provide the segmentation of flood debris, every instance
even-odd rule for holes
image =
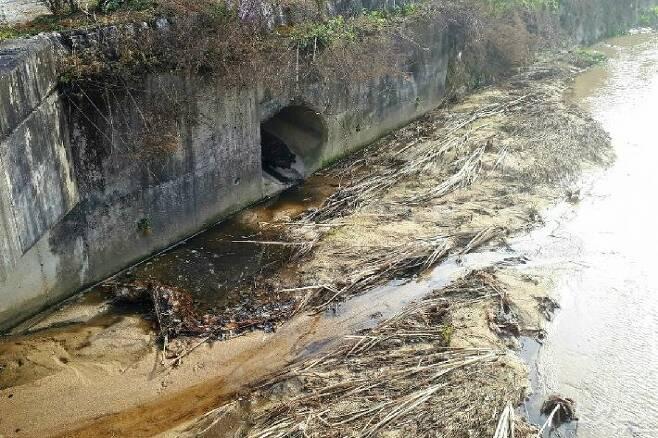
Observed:
[[[494,346],[468,347],[453,347],[454,328],[452,318],[457,309],[474,309],[482,305],[495,305],[499,297],[496,288],[497,281],[493,272],[474,271],[454,283],[447,289],[439,289],[426,298],[409,306],[401,313],[379,324],[375,328],[347,336],[341,344],[328,352],[294,364],[283,372],[258,384],[254,392],[238,403],[232,402],[206,415],[186,431],[186,436],[198,436],[204,433],[212,434],[212,428],[223,423],[229,414],[241,424],[233,436],[259,437],[307,436],[311,437],[374,436],[447,436],[456,437],[479,436],[504,436],[496,413],[505,408],[505,427],[521,431],[516,437],[528,436],[529,427],[509,413],[512,406],[521,402],[523,397],[524,373],[505,350]]]
[[[548,427],[557,427],[562,424],[577,420],[575,408],[575,401],[569,398],[565,398],[558,395],[552,395],[542,404],[541,411],[542,414],[548,416],[546,421],[536,436],[541,437],[544,430]]]
[[[460,252],[461,255],[466,254],[470,252],[493,239],[495,237],[503,235],[505,231],[505,229],[501,227],[490,226],[483,229],[473,236]]]
[[[148,288],[152,301],[156,318],[158,322],[161,337],[174,338],[182,333],[189,334],[197,334],[201,331],[207,333],[212,325],[217,322],[210,319],[203,318],[199,318],[194,309],[194,304],[190,294],[184,291],[158,284],[151,283]]]
[[[576,204],[580,201],[582,196],[581,193],[581,189],[579,188],[570,188],[566,190],[566,199],[569,203]]]
[[[492,438],[514,438],[515,434],[514,409],[510,403],[508,403],[503,411],[501,415],[495,432]]]
[[[442,130],[448,132],[447,140],[426,142],[423,147],[417,147],[419,142],[417,138],[392,153],[395,155],[380,157],[380,163],[375,163],[383,167],[379,172],[370,173],[343,187],[327,199],[320,207],[309,212],[304,216],[304,220],[317,222],[321,222],[347,215],[359,207],[375,200],[383,193],[405,179],[420,177],[433,167],[441,164],[445,157],[449,157],[465,147],[472,131],[480,129],[475,122],[481,119],[502,113],[520,102],[516,100],[510,103],[496,103],[468,115],[465,120],[459,118]],[[426,202],[445,195],[458,188],[466,186],[475,181],[482,167],[482,159],[487,145],[491,144],[488,138],[485,144],[477,147],[465,156],[448,161],[451,173],[445,181],[422,192],[407,195],[399,202],[412,204]]]
[[[496,311],[492,311],[489,316],[490,326],[494,332],[500,335],[505,335],[517,337],[521,335],[521,330],[518,316],[510,307],[508,300],[504,297],[502,297],[500,303]]]
[[[551,321],[556,310],[560,308],[558,302],[554,299],[550,297],[546,296],[540,297],[535,297],[538,303],[538,308],[541,313],[547,321]]]
[[[370,260],[339,284],[344,284],[339,290],[334,287],[325,287],[316,291],[326,290],[333,293],[329,299],[314,307],[314,311],[324,311],[334,300],[358,293],[383,283],[393,278],[410,278],[432,267],[447,254],[456,245],[453,238],[438,238],[422,240],[395,248],[388,248],[384,251],[372,251]]]
[[[255,328],[270,331],[274,326],[274,321],[282,319],[290,314],[294,308],[291,302],[279,302],[264,306],[260,309],[244,309],[240,311],[230,312],[229,316],[221,314],[200,313],[195,305],[192,294],[185,290],[161,284],[155,281],[113,284],[116,300],[131,302],[149,300],[152,306],[152,310],[158,325],[160,340],[170,340],[182,336],[203,337],[207,339],[225,339],[242,333],[246,330]]]
[[[301,214],[257,219],[258,229],[237,229],[221,235],[212,248],[175,254],[147,274],[108,282],[118,300],[150,303],[149,316],[157,322],[158,354],[162,356],[159,376],[193,376],[197,370],[171,369],[198,354],[200,345],[241,335],[253,329],[274,330],[279,323],[301,313],[300,320],[335,307],[337,303],[391,281],[408,282],[427,274],[438,264],[448,259],[456,264],[477,250],[504,245],[507,238],[540,224],[541,210],[553,200],[564,200],[565,191],[586,165],[607,163],[611,158],[609,138],[593,120],[563,100],[567,79],[575,73],[571,66],[550,61],[551,67],[534,66],[516,76],[509,84],[484,89],[447,110],[439,109],[320,173],[337,189],[319,206]],[[535,300],[527,290],[537,288],[536,282],[519,279],[517,292],[501,281],[501,271],[527,263],[527,257],[510,257],[490,268],[474,270],[371,329],[354,333],[316,356],[305,357],[253,387],[244,389],[236,399],[218,407],[207,401],[208,412],[185,432],[190,436],[209,434],[235,426],[237,437],[428,436],[470,437],[515,434],[516,438],[535,436],[537,431],[509,412],[525,399],[528,372],[508,347],[518,334],[529,330],[528,313],[550,317],[556,306],[543,298]],[[249,249],[240,267],[212,263],[219,247],[238,252]],[[209,281],[176,283],[176,275],[161,275],[178,262],[196,268],[183,274],[208,277]],[[226,293],[231,299],[210,306],[196,302],[205,287],[220,300]],[[522,309],[515,300],[525,293],[527,307]],[[227,270],[220,282],[210,271]],[[128,367],[117,373],[123,379],[133,371]]]
[[[194,300],[190,303],[183,299],[185,291],[175,288],[153,297],[154,307],[163,307],[159,320],[169,338],[182,335],[220,338],[227,333],[257,327],[272,329],[280,322],[302,311],[322,312],[353,296],[393,280],[409,281],[422,275],[449,257],[461,257],[486,245],[504,244],[506,237],[541,223],[540,205],[552,197],[563,196],[565,186],[575,192],[574,178],[586,163],[605,163],[611,158],[608,138],[591,119],[562,100],[567,80],[575,71],[570,64],[553,60],[529,68],[511,79],[509,85],[491,89],[467,98],[449,111],[437,110],[322,172],[322,176],[335,183],[336,189],[323,202],[299,215],[258,222],[258,230],[231,238],[226,243],[239,247],[254,247],[254,253],[280,251],[280,261],[273,261],[295,275],[283,279],[275,269],[238,278],[245,291],[234,288],[226,292],[239,297],[234,305],[201,310]],[[518,332],[514,323],[499,316],[493,324],[512,334]],[[143,285],[116,291],[127,296],[143,289]]]
[[[299,242],[302,249],[294,259],[296,263],[304,264],[302,280],[292,288],[324,284],[303,296],[304,305],[318,312],[340,301],[392,280],[411,279],[422,274],[446,258],[468,254],[485,245],[503,244],[508,236],[541,224],[541,204],[562,196],[566,187],[575,188],[574,180],[585,165],[610,163],[612,156],[608,137],[592,119],[562,99],[567,80],[575,73],[572,65],[551,60],[520,73],[511,80],[512,87],[499,87],[468,98],[449,112],[439,110],[402,129],[322,173],[340,182],[338,189],[319,206],[278,228],[289,242]]]
[[[117,282],[111,281],[113,282],[105,282],[103,286],[110,289],[110,293],[114,296],[116,302],[137,303],[146,300],[149,296],[149,284],[137,282],[129,283]]]

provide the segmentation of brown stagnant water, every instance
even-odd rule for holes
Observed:
[[[260,244],[254,242],[284,242],[280,227],[267,226],[273,222],[291,220],[306,210],[320,205],[338,187],[340,180],[316,174],[300,185],[292,187],[176,244],[154,256],[123,271],[82,293],[90,299],[110,300],[113,295],[113,291],[117,285],[148,282],[152,281],[188,292],[193,297],[196,310],[203,313],[251,316],[260,316],[264,313],[282,311],[293,305],[293,298],[287,294],[278,292],[277,279],[287,283],[295,283],[299,274],[294,263],[288,262],[296,247],[292,245]],[[137,308],[135,314],[144,309]]]
[[[302,185],[291,188],[271,199],[254,206],[187,240],[148,261],[128,270],[117,279],[153,280],[188,291],[192,294],[202,310],[217,311],[223,306],[232,306],[238,302],[252,299],[254,291],[262,289],[262,280],[280,273],[283,261],[288,259],[295,247],[271,244],[259,244],[250,242],[275,242],[280,240],[280,228],[266,226],[271,222],[297,216],[307,209],[319,206],[325,198],[335,190],[339,182],[330,178],[318,175],[312,177]]]
[[[542,400],[554,393],[575,399],[579,421],[544,434],[553,436],[590,438],[613,437],[658,437],[658,272],[655,253],[657,245],[655,192],[658,185],[658,36],[654,33],[639,33],[610,40],[596,47],[610,56],[607,62],[582,74],[575,80],[570,97],[589,112],[610,133],[617,156],[616,164],[586,180],[586,194],[576,207],[557,210],[546,227],[517,242],[514,249],[524,252],[532,261],[530,267],[544,269],[556,277],[556,292],[561,308],[547,328],[547,336],[541,347],[526,339],[525,354],[531,359],[534,394],[527,406],[531,419],[539,423],[544,419],[537,413]]]

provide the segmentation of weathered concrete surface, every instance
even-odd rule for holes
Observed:
[[[72,162],[67,145],[66,123],[62,123],[61,116],[62,103],[55,90],[56,80],[52,46],[46,39],[14,42],[0,46],[0,285],[0,321],[12,321],[13,309],[24,307],[24,302],[49,290],[40,279],[48,277],[41,272],[51,263],[48,252],[44,252],[36,242],[69,211],[78,200],[76,187],[74,183]]]
[[[39,0],[3,0],[0,4],[0,24],[13,24],[26,22],[40,15],[43,15],[49,13],[48,9]]]
[[[560,26],[578,42],[582,44],[592,43],[606,37],[617,35],[625,31],[637,23],[641,12],[658,3],[656,0],[602,0],[594,1],[570,0],[561,2]]]
[[[51,44],[45,39],[35,39],[6,41],[0,44],[0,138],[4,138],[26,119],[48,95],[54,92],[57,82],[55,55]]]
[[[444,97],[448,64],[456,55],[446,29],[437,24],[418,37],[418,47],[407,52],[405,75],[377,77],[369,81],[350,83],[339,82],[305,83],[271,90],[260,86],[232,88],[216,80],[165,75],[153,76],[133,88],[75,91],[62,100],[55,90],[54,49],[45,39],[7,43],[0,45],[0,329],[6,328],[46,306],[141,259],[266,196],[272,188],[265,184],[261,164],[261,123],[271,121],[268,129],[277,130],[303,162],[308,173],[366,144],[436,107]],[[637,14],[637,4],[624,1],[574,2],[564,6],[563,28],[581,41],[594,40],[630,23]],[[601,12],[610,7],[614,14]]]

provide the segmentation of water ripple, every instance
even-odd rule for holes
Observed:
[[[654,193],[658,185],[656,127],[658,111],[658,37],[654,34],[614,39],[607,48],[615,53],[605,66],[586,73],[576,81],[574,94],[591,113],[609,132],[617,151],[618,160],[614,166],[595,179],[590,195],[578,206],[573,217],[556,221],[556,229],[550,234],[559,238],[546,236],[542,244],[524,248],[535,255],[535,264],[554,271],[553,267],[563,265],[557,288],[563,307],[548,328],[548,339],[538,354],[537,370],[541,395],[558,392],[577,401],[580,420],[577,432],[579,437],[658,437],[658,294],[658,270],[655,262],[658,237],[653,231],[658,214]]]

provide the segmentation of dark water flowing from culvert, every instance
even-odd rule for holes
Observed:
[[[561,307],[547,328],[547,336],[541,348],[526,340],[525,354],[530,358],[535,392],[527,407],[531,419],[540,423],[539,406],[548,395],[556,393],[576,400],[580,421],[555,431],[552,436],[577,436],[581,438],[624,437],[658,437],[658,267],[655,256],[658,240],[655,228],[658,211],[655,194],[658,187],[658,34],[637,34],[613,39],[599,46],[611,57],[607,62],[581,75],[573,85],[571,98],[589,112],[610,133],[618,159],[612,167],[591,177],[585,186],[583,200],[573,208],[557,209],[545,228],[517,242],[515,249],[525,252],[533,261],[532,265],[548,272],[556,281],[556,295]]]

